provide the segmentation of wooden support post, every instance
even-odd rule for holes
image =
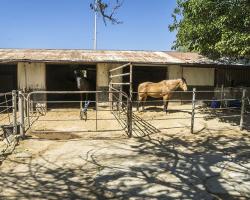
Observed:
[[[12,105],[13,121],[13,133],[16,134],[17,134],[17,100],[16,102],[17,98],[16,100],[17,97],[16,90],[13,90],[12,93]]]
[[[242,93],[241,106],[241,111],[240,126],[240,130],[243,130],[244,128],[244,121],[245,107],[245,103],[246,93],[246,89],[243,89]]]
[[[20,134],[23,139],[25,136],[25,128],[24,113],[24,99],[23,95],[21,91],[19,91],[18,94],[19,101],[18,102],[18,108],[20,117],[19,121],[20,119]]]
[[[192,98],[192,108],[191,123],[191,132],[193,135],[194,131],[194,125],[195,111],[195,97],[196,93],[194,92],[196,92],[196,88],[193,88],[193,92],[192,95],[193,93]]]

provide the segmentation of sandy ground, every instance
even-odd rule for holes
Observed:
[[[95,115],[95,111],[89,111],[89,122],[79,121],[79,114],[77,110],[52,110],[34,123],[25,140],[20,142],[11,155],[7,156],[0,166],[0,199],[144,199],[250,199],[250,135],[249,130],[239,131],[239,118],[220,118],[221,115],[238,114],[234,112],[215,113],[207,110],[198,110],[195,121],[194,134],[190,134],[190,105],[174,106],[175,109],[185,109],[181,111],[171,111],[167,115],[161,111],[160,107],[147,107],[145,112],[134,112],[134,137],[129,139],[124,131],[113,115],[106,111],[98,113],[98,128],[99,132],[95,132]]]

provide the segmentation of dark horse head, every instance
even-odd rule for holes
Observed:
[[[85,70],[81,70],[78,69],[74,70],[74,72],[77,84],[77,88],[81,91],[88,91],[90,87],[90,84],[88,79],[87,78],[87,71]]]

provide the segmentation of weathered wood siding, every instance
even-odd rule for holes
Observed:
[[[188,84],[190,85],[199,86],[214,86],[214,77],[215,72],[214,68],[200,68],[188,67],[184,67],[183,70],[183,75],[186,79]]]
[[[184,77],[189,85],[194,86],[214,86],[215,78],[215,69],[213,68],[207,68],[189,67],[182,67],[178,65],[172,65],[168,67],[168,78],[170,79],[174,79]]]
[[[98,63],[97,66],[96,83],[96,90],[104,91],[108,91],[109,89],[109,70],[110,70],[117,67],[121,66],[121,64],[111,63],[113,64],[107,63]],[[103,94],[99,94],[99,100],[104,101],[108,100],[108,93],[101,93]],[[122,77],[117,77],[113,79],[115,80],[113,81],[117,82],[122,82]],[[122,69],[118,70],[117,69],[116,73],[122,73]],[[116,87],[115,85],[114,87]]]
[[[41,90],[46,90],[46,70],[45,63],[33,63],[23,62],[19,62],[18,65],[18,89],[20,89],[24,91]]]

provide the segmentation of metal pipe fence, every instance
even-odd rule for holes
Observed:
[[[91,94],[95,95],[95,100],[92,99],[88,101],[90,104],[86,109],[86,122],[82,121],[82,123],[85,127],[84,131],[89,132],[95,131],[99,132],[103,131],[102,127],[102,123],[112,122],[114,121],[120,124],[121,130],[126,131],[128,137],[134,136],[136,131],[147,134],[152,133],[159,132],[158,128],[154,126],[154,122],[166,120],[190,120],[190,132],[194,134],[195,119],[209,118],[214,117],[229,119],[234,118],[238,123],[241,130],[243,130],[246,124],[245,120],[248,113],[247,109],[250,103],[249,98],[249,94],[246,89],[242,89],[236,98],[232,98],[224,87],[222,91],[198,91],[194,89],[193,91],[173,91],[170,93],[181,93],[183,98],[188,93],[187,99],[178,99],[178,97],[166,100],[173,104],[167,112],[185,112],[187,115],[176,116],[166,115],[166,117],[161,117],[157,116],[151,119],[145,119],[136,112],[135,113],[134,105],[140,102],[137,100],[132,100],[132,96],[127,95],[124,91],[110,85],[109,91],[35,91],[26,94],[20,91],[13,91],[9,93],[0,94],[0,125],[12,125],[14,134],[19,133],[23,138],[26,131],[38,126],[38,123],[45,123],[39,131],[49,131],[47,125],[51,122],[63,123],[61,128],[64,128],[64,123],[68,122],[73,126],[71,123],[81,120],[76,115],[83,111],[78,107],[84,103],[79,100],[65,100],[63,96],[60,100],[49,100],[46,95],[56,95]],[[147,107],[163,105],[164,100],[147,100]],[[219,98],[196,98],[203,93],[219,94]],[[109,100],[100,100],[98,96],[106,92],[109,96]],[[185,102],[186,107],[174,108],[174,104]],[[231,102],[239,104],[235,106],[230,105]],[[110,117],[109,113],[112,113],[113,118]],[[201,102],[208,103],[204,106]],[[134,92],[132,93],[138,95],[138,93]],[[211,106],[216,103],[215,107]]]
[[[185,108],[181,108],[175,109],[171,108],[166,110],[170,113],[172,112],[170,111],[185,112],[189,113],[189,116],[185,117],[181,116],[176,118],[176,116],[172,117],[161,118],[145,119],[149,122],[156,121],[184,119],[190,119],[190,132],[194,134],[195,119],[210,118],[206,116],[197,116],[197,113],[201,113],[201,111],[205,110],[207,114],[212,112],[213,117],[226,118],[233,118],[239,121],[239,126],[242,131],[244,128],[244,120],[247,113],[246,108],[246,102],[249,101],[248,106],[250,102],[247,97],[247,93],[244,88],[238,91],[237,96],[239,98],[232,98],[230,92],[224,88],[222,91],[208,91],[210,90],[202,91],[198,91],[194,89],[193,91],[173,91],[165,93],[167,94],[182,94],[182,98],[187,95],[186,99],[181,99],[176,96],[167,100],[152,99],[144,101],[133,100],[133,105],[137,105],[139,103],[143,103],[150,108],[151,107],[156,107],[162,105],[167,102],[174,104],[179,103],[182,105],[183,102],[191,107]],[[212,94],[211,98],[205,98],[198,95],[201,94]],[[216,98],[216,94],[222,95],[222,98]],[[139,92],[133,92],[133,94],[138,96]],[[156,93],[160,93],[158,92],[150,91],[151,94]],[[162,97],[165,96],[163,92]],[[229,98],[225,98],[226,95]],[[235,106],[232,104],[238,104]],[[171,116],[170,114],[165,116]],[[213,108],[213,103],[215,105]]]
[[[0,125],[6,125],[6,123],[9,124],[11,124],[12,120],[11,116],[12,114],[12,93],[10,92],[8,93],[0,93]]]
[[[45,122],[68,122],[72,123],[77,121],[80,122],[80,119],[77,119],[76,114],[79,110],[81,115],[82,109],[75,106],[84,103],[79,100],[67,101],[63,99],[52,101],[45,99],[37,99],[36,95],[45,95],[49,94],[54,95],[60,94],[64,95],[81,94],[95,94],[96,99],[87,102],[95,104],[86,108],[86,114],[90,115],[86,119],[82,124],[84,128],[83,133],[84,131],[89,132],[94,131],[98,132],[100,131],[104,131],[103,124],[107,124],[107,121],[118,121],[120,123],[126,120],[126,121],[123,125],[121,130],[125,130],[128,136],[131,136],[129,125],[128,116],[128,111],[129,97],[124,93],[120,91],[111,91],[113,92],[105,91],[43,91],[36,91],[30,92],[27,96],[27,110],[28,126],[32,131],[32,127],[37,126],[38,123]],[[108,100],[99,100],[98,95],[105,93],[121,96],[123,97],[123,101],[119,102],[122,109],[117,110],[113,107],[108,106],[111,103],[115,103]],[[68,113],[69,117],[65,117],[59,113]],[[66,105],[69,104],[68,109],[62,108],[62,105]],[[50,105],[57,105],[57,108],[50,108]],[[56,114],[63,116],[58,119]],[[109,113],[112,113],[113,118],[110,117]],[[42,109],[44,112],[38,112]],[[95,124],[91,123],[95,121]],[[72,108],[72,103],[74,104]],[[110,131],[112,130],[108,128]]]
[[[109,76],[109,91],[111,91],[116,87],[121,91],[123,92],[123,86],[129,86],[129,96],[131,99],[133,95],[132,86],[132,75],[133,67],[131,63],[128,63],[110,70],[109,71],[110,75]],[[124,77],[128,77],[128,80],[126,81],[123,80]],[[129,72],[123,72],[125,69],[128,69]],[[121,78],[121,80],[115,80],[115,78]],[[110,100],[112,101],[112,96],[109,96]],[[123,70],[122,73],[121,70],[122,70]]]
[[[17,134],[17,102],[16,91],[11,91],[13,92],[1,93],[0,94],[0,141],[5,139],[6,140],[9,145],[15,137],[13,136],[16,134]]]

